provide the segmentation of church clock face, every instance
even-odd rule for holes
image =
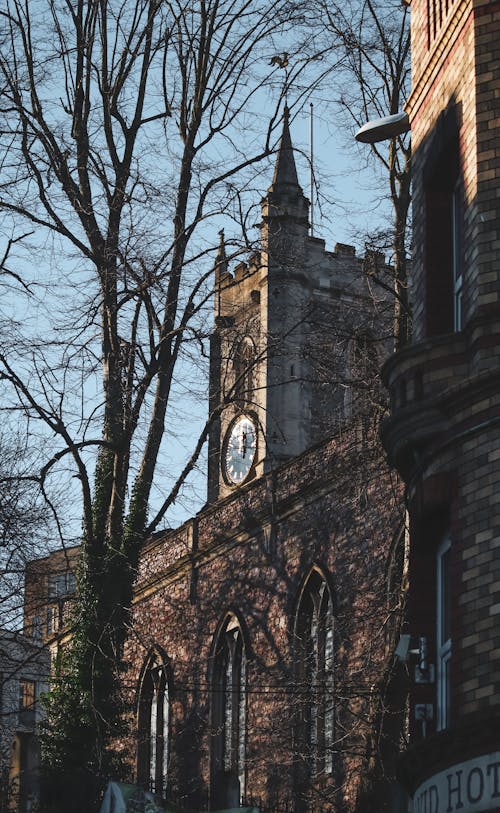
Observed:
[[[246,479],[250,472],[255,457],[257,437],[254,422],[247,417],[243,416],[237,419],[228,430],[224,446],[223,467],[225,476],[229,482],[235,485],[239,485]]]

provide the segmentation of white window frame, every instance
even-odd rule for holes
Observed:
[[[436,707],[436,727],[438,731],[446,729],[450,722],[450,667],[452,646],[451,635],[444,639],[446,619],[444,609],[445,595],[443,589],[443,578],[445,574],[444,565],[446,555],[451,551],[451,540],[448,533],[443,539],[437,550],[436,618]],[[450,560],[448,556],[447,567],[450,568]],[[448,573],[449,584],[451,573]]]

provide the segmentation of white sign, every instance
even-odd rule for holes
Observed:
[[[478,813],[500,808],[500,752],[495,752],[454,765],[430,778],[416,789],[413,799],[413,813]]]

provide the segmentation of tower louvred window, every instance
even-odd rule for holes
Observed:
[[[239,344],[236,350],[235,354],[233,367],[234,371],[234,390],[235,400],[241,403],[247,403],[251,401],[255,385],[254,381],[256,350],[253,340],[249,337],[245,337]]]

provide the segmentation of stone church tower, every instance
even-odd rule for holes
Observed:
[[[351,387],[357,351],[364,342],[365,363],[376,368],[381,351],[380,338],[387,315],[385,297],[368,285],[363,261],[356,257],[353,247],[337,244],[334,252],[326,252],[324,241],[309,235],[309,205],[298,180],[289,127],[289,111],[285,108],[283,130],[272,182],[261,204],[262,215],[260,249],[230,272],[222,234],[216,265],[215,328],[212,340],[210,382],[210,411],[222,410],[209,439],[209,503],[230,493],[238,486],[300,454],[333,432],[352,411]]]

